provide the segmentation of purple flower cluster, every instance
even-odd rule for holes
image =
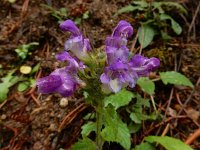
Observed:
[[[107,65],[104,70],[104,74],[101,74],[100,79],[102,86],[103,91],[119,92],[121,88],[127,86],[134,87],[138,78],[141,76],[148,76],[150,72],[154,70],[159,66],[160,62],[157,58],[151,58],[149,59],[140,55],[135,55],[129,60],[130,55],[127,46],[126,47],[128,38],[132,36],[133,32],[132,26],[128,22],[121,20],[115,28],[111,36],[107,37],[105,43],[106,46],[105,49],[107,56]],[[37,80],[37,84],[39,92],[44,94],[57,92],[64,96],[68,96],[72,95],[77,88],[79,84],[83,82],[78,76],[78,72],[79,70],[83,71],[85,67],[84,62],[90,59],[89,54],[91,51],[91,47],[88,39],[84,38],[82,34],[73,21],[69,20],[65,20],[60,26],[61,30],[70,32],[71,34],[70,38],[65,42],[65,51],[62,52],[56,55],[56,58],[60,61],[65,61],[69,64],[65,67],[57,69],[50,74],[50,75]],[[70,50],[75,56],[74,58],[66,51]]]
[[[134,55],[129,61],[129,51],[127,47],[126,48],[127,43],[127,39],[132,36],[133,32],[133,28],[128,22],[121,20],[115,28],[111,36],[106,38],[106,48],[105,48],[107,55],[107,61],[108,65],[105,69],[103,74],[101,75],[100,79],[103,84],[102,88],[106,91],[119,92],[122,87],[129,86],[133,88],[135,86],[137,79],[141,76],[148,76],[150,72],[156,69],[160,64],[160,63],[159,59],[155,58],[151,58],[149,59],[140,55]]]
[[[78,74],[78,70],[83,70],[85,66],[84,65],[79,59],[84,59],[88,57],[88,51],[91,51],[91,47],[89,43],[89,39],[85,39],[80,31],[74,23],[74,22],[70,20],[66,20],[61,24],[60,25],[61,30],[65,31],[69,31],[71,34],[70,38],[65,42],[65,51],[62,52],[56,55],[57,60],[62,61],[67,61],[68,65],[65,67],[57,69],[50,74],[50,75],[37,80],[36,84],[37,84],[39,92],[45,94],[52,93],[56,92],[61,94],[63,96],[68,96],[72,95],[77,88],[79,83],[83,83],[82,82],[78,77],[77,72]],[[72,52],[77,58],[72,57],[67,51],[69,50],[72,51]]]

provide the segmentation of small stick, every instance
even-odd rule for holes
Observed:
[[[138,38],[138,31],[137,33],[132,44],[130,52],[133,52]]]
[[[58,129],[58,132],[61,132],[64,127],[73,121],[74,118],[82,111],[86,108],[88,107],[83,103],[81,104],[68,114],[67,115],[62,121]]]
[[[191,145],[189,144],[192,144],[199,136],[200,138],[200,128],[194,132],[191,136],[189,136],[185,142],[185,144]]]
[[[35,103],[40,107],[41,105],[39,101],[38,102],[38,98],[35,97],[33,93],[31,93],[31,96]]]
[[[152,95],[150,96],[152,103],[152,104],[154,108],[154,109],[157,113],[157,110],[153,96]]]
[[[173,87],[170,93],[170,95],[167,106],[165,113],[164,117],[165,116],[166,117],[168,111],[171,104],[171,101],[173,97],[174,89]]]
[[[161,136],[165,136],[169,130],[170,124],[168,122],[162,134],[161,135]]]
[[[196,20],[196,18],[200,9],[200,1],[199,3],[196,10],[193,18],[188,30],[188,37],[187,41],[189,41],[189,36],[191,32],[192,28],[193,26],[194,28],[194,24]]]

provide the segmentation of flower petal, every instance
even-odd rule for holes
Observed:
[[[37,80],[36,84],[38,87],[38,91],[41,93],[46,94],[55,92],[58,87],[62,84],[62,80],[61,80],[60,76],[56,75],[50,75],[45,77],[44,77]]]
[[[112,34],[112,36],[122,37],[127,38],[131,37],[133,33],[133,27],[130,25],[131,24],[123,20],[121,20],[115,28]]]
[[[60,24],[60,28],[61,30],[71,32],[73,38],[74,37],[82,35],[81,34],[80,30],[78,28],[73,21],[69,20],[67,20],[65,21]]]
[[[110,79],[104,72],[100,77],[101,82],[104,83],[109,83]]]
[[[115,80],[110,80],[109,85],[113,92],[116,93],[120,91],[122,87],[122,84],[117,80],[119,79],[113,79]]]

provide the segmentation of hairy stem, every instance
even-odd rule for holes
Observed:
[[[96,135],[97,133],[96,137],[96,141],[98,149],[98,150],[102,150],[103,142],[103,140],[100,134],[101,132],[102,127],[103,123],[102,120],[103,122],[102,108],[103,110],[103,102],[101,99],[98,103],[98,104],[96,112],[96,121],[97,127],[96,125],[97,130]]]

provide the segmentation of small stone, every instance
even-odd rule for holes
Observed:
[[[60,103],[60,107],[64,108],[65,107],[68,105],[68,99],[66,98],[61,98]]]
[[[57,131],[57,126],[54,124],[50,124],[49,129],[49,130],[53,132],[53,131]]]
[[[8,117],[4,114],[1,115],[1,120],[4,120]]]

